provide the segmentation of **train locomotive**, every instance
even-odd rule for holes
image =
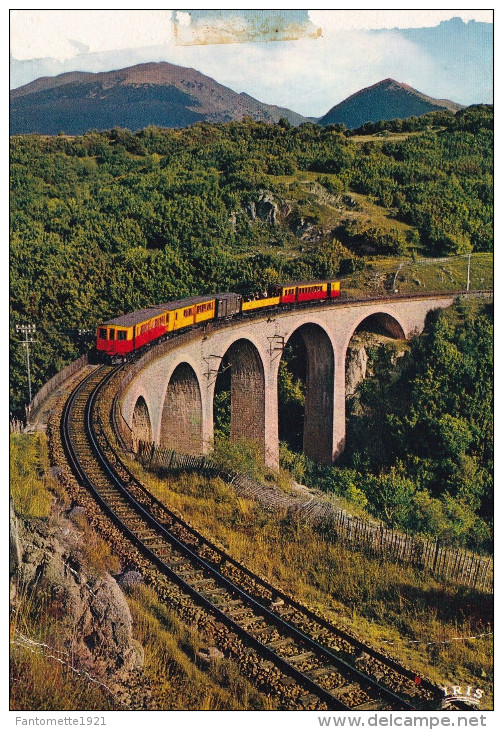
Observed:
[[[111,319],[97,326],[96,339],[96,349],[101,360],[113,363],[124,362],[134,354],[168,337],[172,333],[214,320],[250,315],[265,309],[290,307],[317,300],[332,300],[340,296],[340,282],[332,280],[304,281],[274,285],[268,293],[247,299],[239,294],[228,292],[211,295],[202,295],[155,305]]]

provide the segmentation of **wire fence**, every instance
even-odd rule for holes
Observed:
[[[437,578],[484,592],[493,592],[493,558],[478,555],[468,550],[442,544],[441,539],[433,540],[395,530],[380,523],[368,521],[352,515],[320,497],[289,494],[270,484],[264,484],[246,475],[224,468],[205,456],[195,456],[184,454],[140,440],[136,457],[143,466],[160,474],[187,472],[193,471],[210,478],[218,477],[232,485],[239,496],[257,500],[272,510],[285,511],[292,517],[311,523],[336,539],[348,549],[362,552],[373,557],[411,565],[429,572]]]
[[[48,395],[59,387],[62,383],[87,365],[89,360],[87,353],[70,363],[45,383],[32,400],[30,404],[26,408],[26,421],[28,425],[31,421],[32,417],[39,405],[46,399]]]

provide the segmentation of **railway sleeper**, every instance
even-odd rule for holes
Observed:
[[[172,550],[170,550],[169,546],[165,546],[159,549],[154,552],[155,556],[161,560],[164,564],[171,568],[171,562],[173,559],[173,554]]]
[[[116,499],[109,502],[115,514],[122,520],[126,520],[127,518],[128,522],[133,522],[144,525],[144,532],[145,536],[150,535],[156,534],[154,530],[146,528],[145,523],[140,523],[139,519],[132,514],[130,506],[125,501]]]
[[[354,684],[345,684],[335,688],[329,690],[330,694],[337,699],[341,698],[353,692],[359,691],[361,689],[359,685],[352,683]],[[321,671],[316,670],[309,672],[310,676],[315,676],[318,678],[325,675],[321,675]]]
[[[315,659],[315,654],[310,651],[299,654],[284,657],[289,663],[294,665],[303,662],[307,660],[311,660]]]
[[[242,620],[242,624],[246,630],[250,629],[253,634],[257,628],[262,628],[261,626],[255,627],[254,624],[261,623],[263,627],[265,625],[263,616],[258,615],[253,615],[248,619]]]
[[[253,614],[250,614],[251,609],[246,606],[237,607],[237,608],[226,613],[233,618],[240,618],[248,616],[248,617],[253,618]]]
[[[148,547],[159,547],[162,545],[166,545],[166,540],[160,537],[158,532],[152,529],[149,535],[144,538],[144,542],[146,543]]]
[[[178,577],[182,578],[183,580],[190,581],[204,578],[205,576],[203,572],[198,569],[190,568],[185,570],[179,571],[175,571]]]
[[[387,704],[382,700],[372,700],[363,703],[359,705],[354,706],[350,709],[353,711],[376,711],[390,709],[388,704]]]
[[[275,631],[274,630],[270,625],[266,625],[266,626],[258,628],[254,628],[252,632],[255,638],[262,637],[266,634],[272,635],[270,633]]]
[[[286,638],[281,638],[270,642],[266,644],[268,648],[270,648],[274,650],[278,649],[283,648],[293,643],[293,639],[288,637]]]
[[[148,538],[144,541],[151,550],[157,552],[169,550],[173,555],[173,550],[170,544],[165,540],[159,539],[158,535],[157,538],[151,537],[153,538]]]
[[[151,541],[154,540],[159,540],[158,535],[152,530],[144,526],[144,529],[137,529],[136,534],[142,543],[146,543],[149,539]],[[164,548],[168,544],[164,541]],[[151,549],[149,544],[147,547]]]
[[[198,580],[192,583],[193,587],[198,589],[202,586],[208,585],[214,583],[214,579],[212,578],[203,578],[200,580]]]
[[[318,708],[320,703],[320,699],[316,696],[312,694],[308,694],[299,698],[298,702],[302,707],[303,709],[308,710],[314,710]]]
[[[164,560],[165,564],[170,568],[173,569],[181,566],[182,565],[186,565],[186,562],[184,558],[178,557],[177,557],[171,553],[168,560]]]
[[[210,599],[216,597],[220,598],[224,598],[228,595],[228,591],[224,588],[216,587],[214,589],[203,591]],[[226,605],[239,604],[241,603],[240,599],[235,601],[226,601]]]

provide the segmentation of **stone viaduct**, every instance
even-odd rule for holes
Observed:
[[[283,348],[295,332],[303,338],[307,354],[306,397],[304,423],[304,450],[312,459],[331,464],[345,448],[345,363],[347,347],[356,329],[368,323],[377,323],[392,337],[405,340],[422,331],[427,313],[432,310],[449,306],[458,295],[440,294],[421,298],[354,301],[320,304],[307,308],[267,313],[253,318],[213,324],[156,346],[134,366],[134,377],[124,384],[120,398],[120,412],[133,434],[133,442],[142,439],[189,454],[207,454],[213,446],[213,401],[218,370],[224,356],[231,370],[231,439],[245,438],[255,441],[263,452],[266,464],[273,468],[278,467],[279,455],[278,430],[278,372]]]

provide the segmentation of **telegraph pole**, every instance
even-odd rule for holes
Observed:
[[[27,366],[28,379],[29,399],[28,403],[31,403],[32,399],[31,380],[30,362],[30,358],[29,345],[33,343],[35,340],[29,338],[33,336],[36,330],[36,325],[32,324],[26,325],[16,325],[16,331],[24,336],[25,339],[20,342],[25,345],[26,352]]]
[[[467,273],[467,280],[466,289],[467,293],[469,291],[470,283],[470,269],[471,257],[471,253],[468,254]]]

